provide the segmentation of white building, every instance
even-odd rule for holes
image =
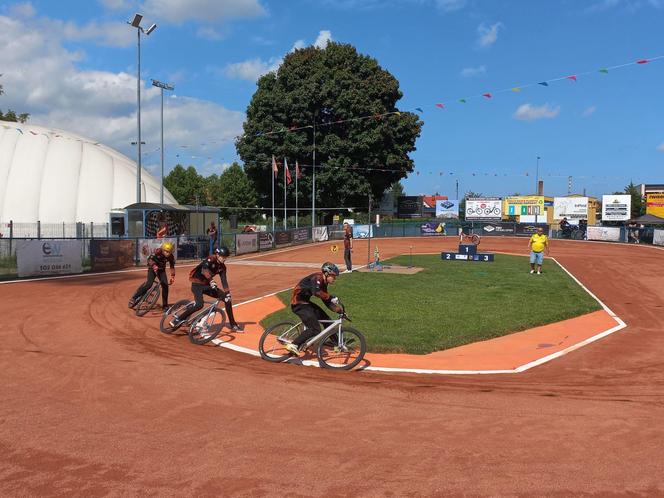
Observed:
[[[11,220],[15,223],[47,223],[71,224],[76,222],[105,224],[109,222],[109,214],[112,209],[122,208],[136,202],[136,180],[137,166],[135,162],[117,151],[91,140],[68,132],[27,124],[0,121],[0,222],[7,223]],[[160,182],[142,169],[142,201],[158,203],[160,199]],[[176,204],[176,199],[165,189],[164,204]]]

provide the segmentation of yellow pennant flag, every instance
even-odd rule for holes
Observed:
[[[518,87],[515,87],[510,90],[513,92],[517,92],[517,93],[521,91],[522,90]]]

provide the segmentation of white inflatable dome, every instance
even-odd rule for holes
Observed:
[[[136,178],[137,166],[135,162],[117,151],[91,140],[68,132],[27,124],[0,121],[0,221],[5,223],[11,220],[17,223],[71,223],[80,222],[108,223],[111,209],[123,208],[136,202]],[[141,177],[142,183],[142,202],[160,202],[160,182],[143,169]],[[164,204],[178,204],[169,191],[164,190]]]

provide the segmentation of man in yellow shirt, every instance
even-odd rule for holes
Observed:
[[[541,274],[542,265],[544,256],[545,249],[548,256],[549,250],[548,237],[543,232],[543,227],[537,228],[537,233],[532,235],[529,242],[530,256],[531,274],[535,274],[535,265],[537,265],[537,275]]]

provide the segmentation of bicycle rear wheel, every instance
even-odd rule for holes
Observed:
[[[209,313],[207,309],[202,313],[196,316],[193,320],[188,333],[191,342],[198,345],[202,345],[211,341],[217,337],[221,331],[225,323],[225,312],[216,306],[213,311]]]
[[[475,245],[479,245],[480,241],[480,236],[476,234],[473,234],[469,236],[470,241]]]
[[[149,312],[152,309],[159,298],[160,294],[160,284],[152,286],[145,296],[140,299],[136,307],[136,316],[143,316]]]
[[[351,327],[342,326],[341,335],[334,329],[325,334],[320,341],[317,352],[319,364],[323,368],[350,370],[359,364],[362,360],[366,351],[366,342],[363,334]]]
[[[179,329],[182,324],[182,322],[175,327],[171,327],[170,322],[175,318],[176,314],[178,316],[182,314],[187,306],[192,302],[188,300],[180,300],[173,305],[166,313],[164,313],[160,322],[160,331],[167,334],[171,334]]]
[[[268,361],[275,362],[281,362],[289,358],[292,354],[284,347],[288,344],[302,331],[302,324],[288,321],[278,323],[265,329],[259,341],[259,351],[262,358]]]

